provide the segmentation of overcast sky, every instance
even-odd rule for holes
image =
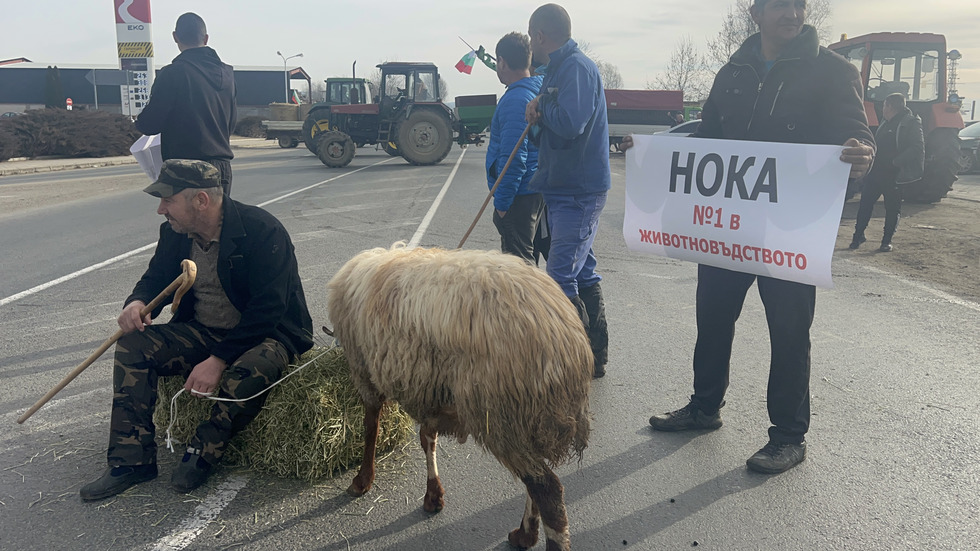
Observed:
[[[456,37],[460,36],[475,47],[483,44],[491,51],[499,37],[513,30],[527,31],[527,21],[537,2],[498,0],[492,2],[355,0],[151,0],[156,67],[167,64],[178,52],[170,34],[177,16],[193,10],[206,20],[212,45],[226,62],[238,66],[283,66],[277,50],[289,55],[302,52],[305,56],[289,62],[302,66],[315,80],[350,74],[351,65],[356,59],[359,76],[365,76],[382,60],[436,62],[448,84],[450,96],[502,92],[494,74],[479,63],[471,75],[460,74],[452,67],[469,49]],[[735,0],[570,0],[562,2],[572,18],[574,39],[589,42],[595,54],[619,67],[626,88],[642,88],[662,70],[673,47],[686,34],[701,46],[719,31],[721,20]],[[23,57],[47,64],[117,64],[113,0],[34,0],[23,2],[8,1],[17,7],[4,9],[0,59]],[[889,31],[944,33],[949,46],[964,54],[959,67],[959,93],[970,101],[980,97],[980,0],[833,0],[833,36]]]

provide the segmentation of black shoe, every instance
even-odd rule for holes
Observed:
[[[797,444],[789,443],[778,443],[771,441],[746,461],[748,469],[765,474],[776,474],[784,472],[802,462],[806,455],[806,441]]]
[[[119,494],[136,484],[148,481],[156,478],[158,474],[157,464],[129,466],[108,467],[104,474],[98,479],[83,486],[79,493],[82,500],[89,501],[102,499]]]
[[[200,457],[200,450],[192,448],[188,448],[181,461],[177,466],[171,478],[171,485],[177,491],[185,493],[190,492],[201,486],[206,481],[210,474],[212,469],[212,465]]]
[[[849,245],[849,249],[853,250],[858,249],[860,245],[866,241],[866,238],[863,233],[855,233],[850,244]]]
[[[890,252],[893,250],[893,246],[889,243],[883,242],[879,248],[879,252]]]
[[[654,430],[663,431],[708,430],[714,430],[720,428],[723,424],[719,411],[709,414],[698,409],[692,402],[683,408],[660,415],[654,415],[648,420]]]

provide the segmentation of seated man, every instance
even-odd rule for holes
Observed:
[[[157,476],[155,433],[152,418],[157,398],[157,377],[178,375],[186,377],[185,389],[198,399],[216,394],[222,398],[241,399],[251,397],[276,381],[293,358],[312,347],[312,326],[290,237],[280,222],[265,210],[223,197],[218,169],[201,160],[166,160],[158,179],[143,191],[161,199],[157,212],[168,219],[161,227],[156,251],[119,317],[118,324],[127,333],[116,344],[113,380],[114,392],[106,470],[101,478],[82,487],[79,493],[84,500],[104,499]],[[267,394],[244,402],[215,402],[210,419],[201,424],[171,479],[174,488],[185,493],[202,485],[224,452],[230,439],[258,414]],[[139,311],[181,273],[180,262],[189,257],[198,267],[197,278],[170,323],[150,325],[163,306],[144,318]]]

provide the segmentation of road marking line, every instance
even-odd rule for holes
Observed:
[[[182,522],[173,532],[157,541],[155,545],[150,548],[154,551],[179,551],[191,544],[196,538],[220,513],[236,496],[238,492],[246,486],[248,479],[243,474],[233,474],[226,480],[196,508],[193,514]]]
[[[4,298],[0,300],[0,307],[4,306],[57,285],[71,280],[101,268],[115,263],[148,250],[156,246],[155,242],[90,266],[48,282]],[[262,203],[256,206],[262,207],[282,200],[297,194],[336,180],[393,160],[392,157],[367,166],[360,168],[285,194]]]
[[[886,276],[921,290],[932,294],[950,303],[961,306],[980,312],[980,304],[959,298],[950,294],[922,283],[913,280],[907,279],[890,272],[883,270],[848,259],[839,259],[839,261],[858,266],[878,275]]]
[[[462,149],[460,155],[446,181],[429,210],[426,214],[415,233],[409,242],[407,247],[411,249],[417,247],[429,225],[437,209],[445,195],[455,176],[461,163],[463,157],[467,149]]]

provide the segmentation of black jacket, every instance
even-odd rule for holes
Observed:
[[[842,145],[851,137],[870,145],[874,145],[873,136],[868,126],[862,98],[862,86],[857,69],[841,56],[819,46],[815,29],[806,24],[798,37],[785,47],[780,57],[766,75],[761,54],[761,35],[757,33],[746,40],[725,66],[718,73],[702,112],[702,122],[695,135],[701,137],[791,143]]]
[[[924,167],[924,140],[921,119],[907,107],[892,119],[880,125],[876,133],[876,140],[894,139],[894,155],[891,159],[878,158],[872,170],[872,174],[881,168],[883,162],[888,162],[891,166],[889,171],[894,172],[894,183],[901,184],[909,183],[922,179]],[[892,137],[886,137],[885,133],[894,133]],[[875,173],[868,176],[874,177]]]
[[[276,218],[261,208],[244,204],[225,197],[223,204],[223,220],[219,242],[218,277],[230,301],[241,313],[241,319],[210,352],[230,364],[243,353],[270,337],[279,341],[295,356],[312,348],[312,321],[306,304],[293,245],[286,230]],[[172,230],[168,221],[161,225],[159,241],[148,268],[125,303],[139,300],[147,304],[181,274],[181,260],[190,257],[191,238]],[[183,299],[172,322],[192,321],[195,301],[192,289]],[[155,319],[162,309],[162,304],[152,314]]]
[[[149,102],[137,118],[136,128],[145,135],[161,134],[161,153],[163,159],[231,160],[233,156],[229,141],[237,120],[236,103],[236,91],[233,68],[222,62],[214,50],[208,47],[187,49],[176,57],[171,64],[162,68],[154,81]]]

